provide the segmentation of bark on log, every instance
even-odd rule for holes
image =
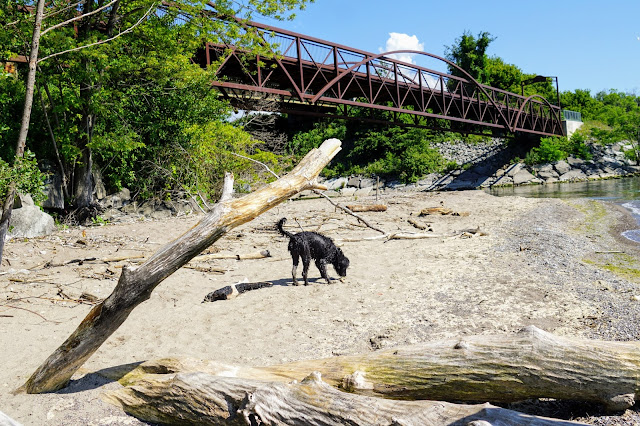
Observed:
[[[121,383],[126,384],[143,374],[152,373],[205,371],[211,374],[269,381],[301,380],[311,371],[319,371],[328,384],[359,394],[400,399],[421,399],[470,402],[512,402],[535,398],[549,398],[593,402],[602,404],[612,412],[632,407],[640,386],[640,342],[612,342],[555,336],[530,325],[515,335],[473,336],[378,351],[364,355],[344,356],[263,367],[231,367],[212,362],[179,360],[167,360],[145,363],[121,379]]]
[[[243,254],[221,253],[216,253],[196,256],[193,260],[203,261],[201,260],[214,260],[229,259],[242,260],[259,259],[271,257],[270,250],[263,250],[255,252]]]
[[[353,212],[384,212],[387,210],[387,206],[382,204],[374,204],[372,205],[347,205],[346,207],[352,211]]]
[[[575,425],[580,423],[532,416],[488,404],[476,405],[466,405],[432,401],[397,401],[352,394],[340,391],[322,381],[320,373],[314,372],[300,383],[280,383],[228,377],[217,377],[202,373],[182,373],[174,375],[153,375],[142,377],[133,385],[119,390],[105,393],[104,399],[121,407],[129,414],[149,422],[159,422],[164,424],[231,425],[321,425],[325,426],[366,425],[440,426],[445,424],[458,425],[517,425],[548,426]]]
[[[222,198],[209,214],[195,226],[179,238],[163,247],[144,263],[136,267],[124,267],[117,285],[111,295],[100,304],[94,307],[70,337],[41,365],[18,391],[37,393],[54,391],[64,387],[74,373],[126,319],[132,310],[139,304],[149,298],[154,288],[162,281],[232,229],[249,221],[301,191],[309,189],[327,189],[316,182],[317,176],[328,162],[339,152],[341,143],[336,138],[325,141],[318,149],[311,150],[289,174],[242,198],[232,199],[231,191],[233,179],[230,175],[226,178]]]
[[[223,287],[206,295],[202,303],[207,302],[211,302],[221,300],[229,300],[236,297],[240,294],[249,291],[273,286],[273,283],[269,282],[257,282],[255,283],[243,282],[238,283]]]

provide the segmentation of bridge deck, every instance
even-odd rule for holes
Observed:
[[[519,132],[547,135],[563,135],[559,106],[552,105],[541,96],[525,97],[478,83],[470,77],[465,79],[397,60],[385,54],[378,55],[256,23],[250,24],[263,31],[264,44],[275,46],[272,57],[248,57],[244,52],[225,45],[208,44],[198,61],[204,66],[217,64],[219,80],[213,83],[228,96],[239,99],[255,97],[257,92],[277,98],[282,110],[302,112],[341,108],[356,107],[380,110],[412,115],[415,126],[437,127],[437,120],[444,119],[456,123],[461,127],[474,125]],[[410,52],[416,54],[420,53],[455,66],[445,59],[423,52]]]

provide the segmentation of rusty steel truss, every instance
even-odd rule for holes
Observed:
[[[349,116],[349,109],[360,108],[391,112],[383,116],[411,115],[413,125],[424,127],[443,128],[441,120],[448,120],[452,123],[448,128],[467,129],[481,126],[514,133],[519,132],[550,136],[563,134],[560,108],[538,95],[526,97],[481,84],[453,63],[436,55],[419,51],[398,51],[374,54],[251,21],[250,26],[259,30],[266,46],[270,46],[273,55],[251,57],[233,46],[208,43],[197,60],[205,67],[216,63],[218,79],[212,83],[226,96],[236,101],[246,109],[251,109],[251,99],[268,98],[276,101],[280,111],[292,113],[325,115],[329,113]],[[466,78],[461,78],[397,60],[391,56],[401,54],[425,55],[462,71]]]

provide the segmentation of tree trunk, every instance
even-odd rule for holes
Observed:
[[[93,197],[93,182],[91,170],[93,165],[91,148],[85,146],[82,150],[82,158],[80,163],[76,165],[76,170],[74,174],[75,178],[74,193],[75,197],[74,206],[78,209],[88,208],[92,205]]]
[[[229,231],[251,220],[302,190],[324,188],[316,183],[317,176],[340,149],[340,141],[333,139],[325,141],[318,149],[312,150],[289,174],[252,193],[236,200],[231,197],[233,178],[229,174],[225,179],[225,187],[221,200],[205,218],[179,238],[163,247],[139,267],[124,267],[117,285],[111,295],[101,303],[94,307],[70,337],[45,361],[20,389],[30,393],[50,392],[64,387],[73,374],[126,319],[131,311],[139,304],[150,297],[152,291],[159,283]]]
[[[128,413],[145,421],[167,424],[222,425],[317,425],[328,426],[361,425],[365,426],[380,425],[427,426],[454,425],[511,425],[554,426],[581,424],[575,422],[536,417],[486,404],[478,405],[465,405],[431,401],[397,401],[351,394],[337,390],[321,380],[320,373],[311,374],[301,382],[283,383],[224,377],[217,377],[202,373],[183,373],[166,377],[155,375],[144,376],[133,386],[105,393],[104,399],[121,407]]]
[[[35,85],[38,55],[42,22],[44,11],[45,0],[38,0],[36,11],[34,27],[29,63],[29,70],[26,85],[25,101],[19,136],[16,147],[16,151],[15,158],[23,158],[29,127],[30,119],[32,108]],[[10,221],[15,195],[15,184],[12,182],[9,187],[8,192],[4,201],[2,214],[0,218],[0,265],[2,260],[4,245]]]
[[[121,379],[121,383],[127,385],[148,373],[206,372],[216,375],[256,380],[281,381],[301,380],[312,371],[319,371],[327,383],[354,393],[398,399],[420,399],[473,402],[484,401],[504,403],[536,398],[549,398],[584,401],[603,404],[612,412],[632,407],[640,385],[638,374],[640,367],[640,342],[611,342],[554,336],[530,325],[515,335],[473,336],[378,351],[364,355],[344,356],[263,367],[232,367],[213,362],[168,359],[143,364]]]

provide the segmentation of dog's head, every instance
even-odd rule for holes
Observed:
[[[338,253],[337,260],[334,264],[334,267],[339,276],[344,277],[346,276],[346,272],[349,265],[349,259],[345,256],[344,255],[340,249],[338,249]]]

